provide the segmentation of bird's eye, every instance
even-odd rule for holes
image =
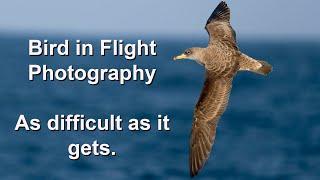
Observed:
[[[189,51],[188,49],[186,52],[185,50],[185,55],[190,55],[191,53],[190,49]]]

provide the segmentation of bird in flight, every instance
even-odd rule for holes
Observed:
[[[194,110],[192,129],[190,142],[189,163],[191,177],[195,176],[204,165],[208,159],[215,139],[217,125],[220,118],[227,106],[230,92],[232,87],[232,81],[238,71],[248,71],[263,75],[269,74],[272,70],[272,66],[265,61],[257,60],[241,52],[237,45],[236,38],[236,34],[230,23],[230,10],[225,1],[222,1],[216,8],[207,21],[205,28],[209,35],[209,41],[208,46],[204,48],[196,47],[190,48],[184,51],[184,53],[178,56],[174,57],[174,60],[190,59],[195,61],[204,66],[205,68],[206,79],[199,99]]]

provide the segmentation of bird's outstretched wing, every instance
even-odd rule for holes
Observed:
[[[209,46],[214,43],[215,40],[221,41],[228,41],[235,44],[236,46],[236,34],[232,27],[230,23],[230,10],[226,3],[223,0],[216,8],[207,21],[205,28],[207,31],[209,35]]]
[[[215,137],[217,124],[220,117],[225,110],[228,103],[229,95],[231,90],[232,84],[232,78],[224,77],[220,78],[216,78],[210,75],[207,70],[206,80],[199,100],[195,108],[190,143],[189,165],[190,169],[190,173],[191,177],[196,176],[201,168],[202,168],[209,157]]]

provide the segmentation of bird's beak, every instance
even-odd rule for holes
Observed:
[[[180,54],[182,55],[176,56],[172,59],[174,60],[178,60],[187,59],[187,56],[184,54]]]

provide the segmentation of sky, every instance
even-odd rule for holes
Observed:
[[[30,32],[53,33],[78,33],[95,34],[99,33],[128,34],[163,34],[182,35],[186,34],[199,35],[204,34],[204,25],[207,19],[220,1],[216,0],[158,0],[156,1],[148,0],[56,0],[52,1],[38,0],[5,0],[1,2],[0,11],[0,31],[12,31],[21,33]],[[232,12],[232,25],[240,35],[292,36],[316,36],[320,37],[320,21],[316,19],[320,18],[320,0],[227,0]]]

